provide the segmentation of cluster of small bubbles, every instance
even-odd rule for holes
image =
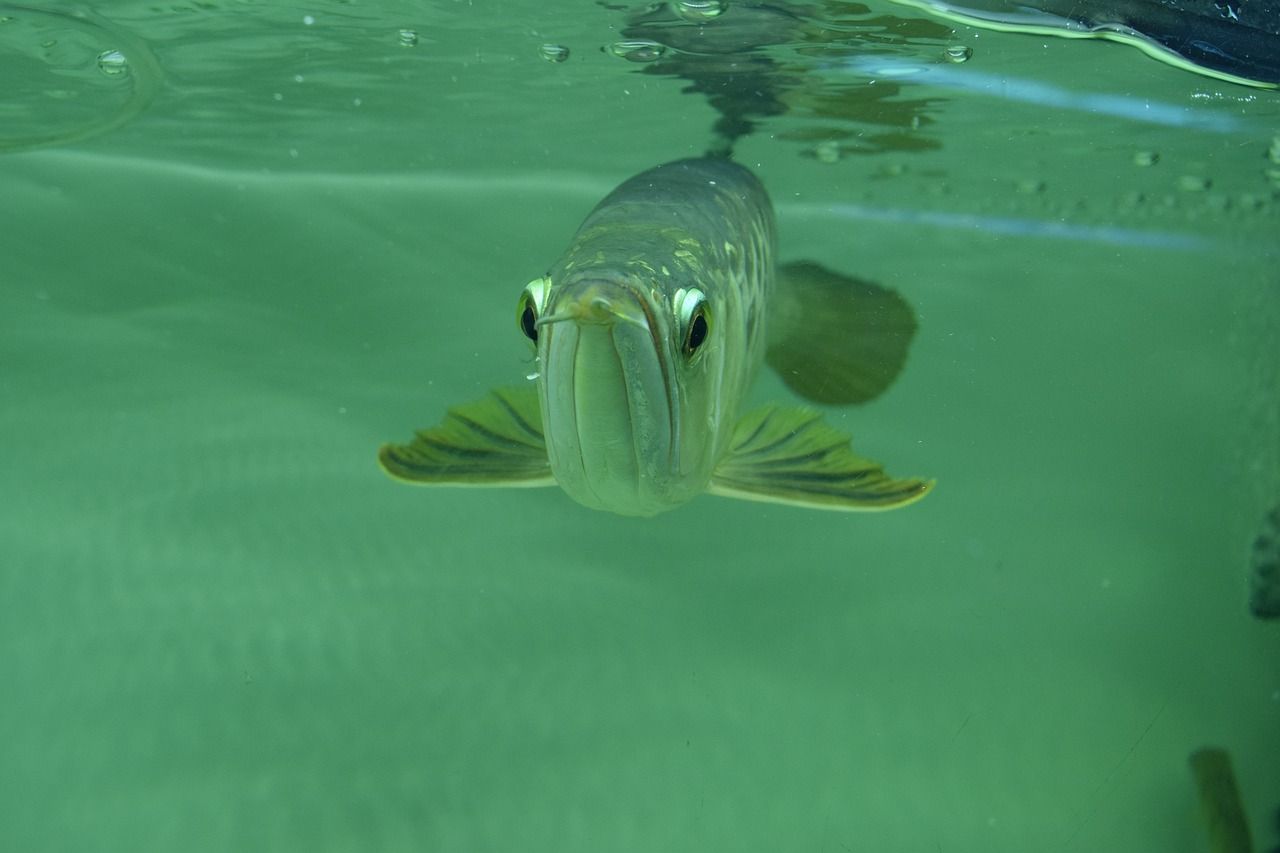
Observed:
[[[570,52],[569,48],[563,45],[549,43],[545,43],[539,46],[539,55],[546,60],[553,63],[560,63],[565,61],[569,58]]]
[[[951,45],[946,48],[944,52],[944,58],[949,62],[957,64],[967,62],[972,56],[973,52],[972,48],[966,45]]]
[[[816,144],[814,151],[815,157],[820,162],[830,164],[838,162],[841,158],[841,151],[840,144],[834,140],[827,140]]]
[[[1265,200],[1260,196],[1250,193],[1241,194],[1239,201],[1239,205],[1242,210],[1250,212],[1255,212],[1261,210],[1265,204]]]
[[[1178,188],[1184,192],[1202,192],[1208,190],[1211,185],[1211,181],[1206,177],[1194,175],[1183,175],[1178,178],[1177,183]]]
[[[129,69],[126,57],[118,50],[112,49],[100,53],[97,58],[97,66],[104,75],[113,77],[125,75]]]
[[[666,47],[660,43],[648,40],[627,40],[613,43],[607,49],[613,56],[633,62],[642,63],[652,62],[661,58],[666,53]]]
[[[1133,156],[1133,163],[1138,166],[1143,167],[1153,166],[1159,162],[1159,156],[1158,152],[1149,150],[1137,151]]]
[[[1122,207],[1137,207],[1143,204],[1146,199],[1145,195],[1140,191],[1129,191],[1122,196],[1120,200]]]
[[[413,47],[417,45],[419,41],[418,33],[415,30],[407,28],[403,28],[398,31],[398,41],[401,46],[408,47]]]
[[[722,0],[675,0],[670,5],[677,16],[687,21],[701,23],[718,17],[726,11],[727,3]]]

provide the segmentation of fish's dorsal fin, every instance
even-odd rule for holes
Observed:
[[[849,511],[890,509],[912,503],[927,494],[933,486],[933,480],[909,479],[899,480],[889,477],[878,463],[859,457],[852,450],[849,437],[826,423],[819,412],[771,405],[746,415],[737,424],[730,449],[713,474],[709,491],[724,496],[797,505],[811,508]]]
[[[766,361],[795,393],[812,402],[843,405],[867,402],[886,391],[903,367],[917,325],[912,307],[898,294],[873,283],[841,275],[812,262],[802,261],[779,266],[779,284],[769,318],[770,335]]]
[[[481,486],[555,486],[544,439],[537,388],[531,384],[495,389],[485,398],[451,408],[438,426],[418,431],[411,443],[403,445],[388,444],[381,447],[378,456],[382,468],[393,478],[421,484]]]

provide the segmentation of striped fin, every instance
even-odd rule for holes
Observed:
[[[411,443],[403,445],[388,444],[381,447],[378,456],[382,468],[393,478],[420,484],[488,486],[555,486],[544,441],[537,387],[531,385],[496,389],[485,398],[451,408],[440,425],[417,432]]]
[[[731,449],[712,476],[710,493],[744,499],[784,503],[812,508],[850,511],[891,509],[917,501],[933,488],[932,480],[911,479],[901,480],[890,478],[879,464],[853,454],[849,437],[828,425],[816,411],[772,405],[746,415],[736,427]]]

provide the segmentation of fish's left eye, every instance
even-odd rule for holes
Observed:
[[[675,307],[678,321],[683,332],[683,350],[686,356],[691,357],[703,346],[710,332],[711,317],[705,296],[700,290],[690,289],[677,292]]]

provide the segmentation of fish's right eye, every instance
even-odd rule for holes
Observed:
[[[517,307],[517,324],[522,333],[532,342],[536,344],[539,336],[538,326],[540,317],[546,310],[550,295],[551,280],[547,275],[529,282],[522,292]]]
[[[529,340],[536,343],[538,338],[538,333],[536,325],[537,317],[536,309],[531,295],[527,293],[522,296],[518,310],[518,324],[521,330]]]

